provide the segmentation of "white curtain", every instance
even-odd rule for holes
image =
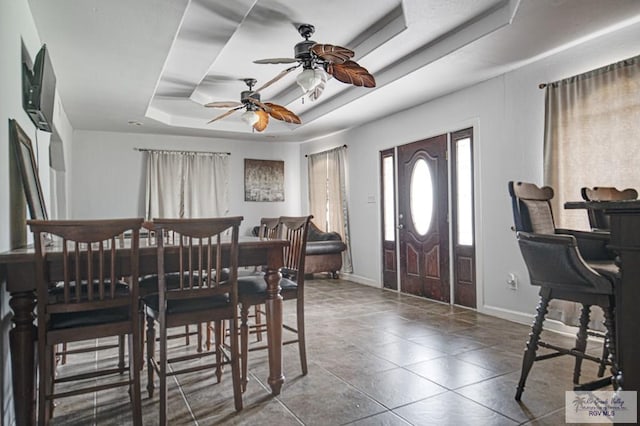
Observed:
[[[588,218],[585,210],[565,210],[564,202],[581,200],[580,187],[613,186],[619,189],[630,188],[640,189],[640,176],[637,171],[640,160],[640,84],[640,55],[633,58],[546,85],[544,160],[544,183],[554,188],[553,210],[556,228],[589,229]],[[580,306],[569,302],[551,301],[548,318],[558,319],[570,325],[577,325],[580,314]],[[591,328],[603,330],[601,310],[592,308]]]
[[[229,154],[190,152],[155,151],[147,151],[146,197],[146,218],[181,218],[214,217],[223,216],[228,213],[228,192]]]
[[[310,213],[314,216],[313,222],[323,231],[339,233],[348,248],[343,253],[343,263],[342,272],[353,272],[352,266],[349,229],[349,219],[346,188],[346,147],[341,147],[308,156],[309,202]]]

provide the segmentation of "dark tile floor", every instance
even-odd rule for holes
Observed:
[[[180,376],[169,381],[169,417],[171,425],[249,424],[254,425],[517,425],[556,425],[564,423],[564,391],[571,389],[573,359],[562,357],[534,364],[521,404],[513,399],[520,372],[521,358],[529,327],[463,309],[344,281],[321,278],[306,282],[306,310],[309,375],[301,376],[297,345],[284,347],[284,370],[286,378],[281,395],[272,398],[267,383],[268,370],[266,351],[250,352],[250,382],[244,396],[244,409],[237,414],[233,407],[230,371],[225,372],[222,383],[216,384],[212,374],[195,373]],[[127,392],[122,388],[93,395],[63,399],[58,402],[54,414],[53,425],[112,425],[131,424]],[[113,362],[115,353],[71,357],[62,370],[92,368],[98,363]],[[157,425],[158,395],[151,398],[143,391],[144,425]],[[570,345],[573,339],[547,331],[546,339]],[[285,302],[285,320],[294,321],[295,302]],[[181,339],[172,341],[174,352],[194,350]],[[596,365],[586,361],[582,374],[587,378],[595,377]],[[599,351],[599,344],[590,342],[590,351]],[[142,372],[142,388],[146,388],[146,372]]]

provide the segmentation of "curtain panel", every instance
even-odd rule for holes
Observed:
[[[347,249],[342,253],[343,261],[342,271],[349,273],[353,271],[352,265],[349,230],[349,219],[346,188],[346,147],[341,147],[308,156],[309,204],[310,213],[314,216],[313,222],[322,230],[330,232],[338,232],[342,237]]]
[[[556,82],[547,85],[545,100],[544,167],[544,183],[555,189],[552,205],[556,227],[589,230],[588,216],[585,210],[564,210],[564,202],[581,200],[581,187],[612,186],[619,189],[632,188],[640,189],[640,176],[637,172],[640,156],[640,56],[626,60]],[[548,318],[560,320],[566,324],[575,326],[579,325],[580,308],[578,304],[554,300],[550,303]],[[592,310],[590,329],[603,330],[603,315],[600,309]]]
[[[147,151],[146,192],[145,199],[146,210],[145,215],[147,219],[158,218],[197,218],[225,216],[229,209],[228,193],[229,167],[229,154],[214,153],[159,151]]]
[[[589,229],[586,211],[564,209],[564,203],[581,199],[580,187],[613,186],[619,189],[630,188],[640,189],[640,176],[637,172],[640,156],[640,55],[633,58],[547,85],[546,96],[544,155],[544,182],[554,189],[553,210],[557,226],[562,228]]]

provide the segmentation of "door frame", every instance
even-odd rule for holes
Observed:
[[[483,290],[484,286],[483,275],[483,246],[477,243],[482,240],[482,227],[477,225],[482,222],[482,212],[478,207],[482,194],[479,175],[480,167],[478,160],[479,133],[479,124],[477,120],[454,126],[457,129],[434,134],[447,134],[447,152],[452,148],[452,134],[467,129],[471,129],[473,136],[472,150],[473,170],[473,203],[475,252],[476,308],[463,307],[481,312],[484,304]],[[398,146],[433,137],[429,136],[379,150],[378,162],[380,166],[382,152],[392,150],[394,154],[394,175],[395,183],[394,187],[395,195],[394,206],[396,224],[399,210],[397,192],[398,194]],[[452,210],[453,196],[451,161],[448,161],[448,172],[449,188],[448,201],[449,214]],[[449,261],[450,289],[451,298],[449,304],[459,306],[454,303],[453,262]],[[453,242],[453,223],[449,219],[449,256],[451,261],[454,255]],[[392,291],[400,293],[400,258],[396,255],[397,283],[397,289]],[[383,265],[380,264],[379,272],[380,285],[383,289]],[[399,230],[396,226],[396,251],[399,252]],[[379,247],[382,248],[384,235],[380,233]],[[379,194],[382,195],[382,186],[379,178]],[[382,216],[380,216],[380,229],[382,233]],[[379,165],[379,177],[381,177],[382,169]],[[382,259],[382,252],[378,258]]]

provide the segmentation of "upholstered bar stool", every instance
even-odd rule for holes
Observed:
[[[624,190],[619,190],[614,187],[592,187],[594,188],[582,187],[581,192],[582,198],[586,201],[610,201],[633,200],[637,199],[639,193],[634,189],[629,188]],[[610,228],[610,223],[609,216],[605,214],[603,210],[597,209],[587,209],[590,226],[593,230],[604,230],[608,231]]]
[[[618,270],[606,247],[610,237],[606,234],[555,228],[550,202],[554,194],[551,187],[539,187],[532,183],[518,182],[509,182],[508,188],[512,203],[515,227],[523,257],[528,269],[532,285],[540,286],[540,302],[525,353],[520,381],[516,395],[517,401],[521,397],[527,377],[534,361],[551,358],[562,355],[571,355],[575,357],[573,381],[575,389],[593,389],[611,382],[609,378],[580,386],[582,360],[586,359],[600,363],[599,377],[603,375],[609,357],[614,355],[615,334],[613,319],[614,305],[613,286],[616,280]],[[548,304],[553,299],[579,303],[582,307],[575,347],[570,350],[539,340]],[[603,335],[588,329],[591,305],[599,306],[604,310],[607,333]],[[587,338],[591,334],[604,338],[603,356],[598,358],[585,354]],[[535,357],[538,346],[554,349],[556,353]],[[583,246],[587,255],[580,251]]]

